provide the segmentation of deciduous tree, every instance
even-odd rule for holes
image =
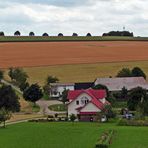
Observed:
[[[33,102],[35,105],[35,102],[42,98],[43,96],[42,90],[38,84],[32,84],[31,86],[24,90],[23,96],[27,102],[28,101]]]
[[[0,89],[0,109],[4,108],[9,111],[16,112],[18,112],[20,109],[19,97],[17,96],[15,92],[12,88],[13,87],[9,86],[3,85]]]
[[[73,36],[78,36],[78,34],[77,33],[73,33],[72,37]]]
[[[61,33],[58,34],[59,37],[63,37],[64,35]]]
[[[26,83],[28,76],[27,74],[23,69],[19,68],[9,68],[9,70],[8,74],[11,79],[12,80],[13,80],[16,85],[20,88],[23,88],[27,82]]]
[[[4,75],[3,71],[1,69],[0,72],[0,84],[2,79],[3,79]]]
[[[5,124],[7,120],[9,120],[10,119],[12,115],[10,111],[6,110],[5,108],[1,108],[0,111],[0,125],[3,121],[3,126],[5,129],[6,125],[7,124]]]
[[[35,36],[35,33],[34,32],[30,32],[29,35],[30,36]]]
[[[132,77],[132,74],[130,69],[128,68],[124,68],[118,72],[117,77]]]
[[[43,36],[45,37],[50,36],[46,33],[43,33],[42,37]]]
[[[20,111],[20,107],[19,98],[16,94],[14,90],[13,90],[11,86],[9,86],[3,85],[0,89],[0,122],[3,122],[4,124],[4,128],[5,126],[6,119],[7,120],[11,118],[11,114],[12,112],[16,112]]]
[[[88,34],[85,36],[90,37],[92,36],[91,33],[86,33]]]
[[[16,31],[14,34],[14,36],[20,36],[21,35],[20,31]]]
[[[76,119],[76,116],[73,114],[70,115],[70,119],[73,123]]]
[[[2,30],[0,33],[0,36],[5,36],[4,32]]]
[[[47,78],[46,82],[49,86],[50,83],[56,83],[60,80],[56,77],[54,76],[50,76],[50,74]]]
[[[129,93],[129,98],[127,104],[127,105],[130,111],[131,110],[136,110],[137,107],[139,103],[143,101],[144,99],[145,101],[146,95],[146,90],[140,87],[136,87],[138,88],[133,88]]]
[[[146,75],[141,68],[137,67],[134,67],[131,72],[133,77],[144,77],[146,80]]]
[[[62,101],[65,105],[65,101],[66,103],[68,101],[67,97],[68,95],[68,91],[70,91],[65,89],[62,93]]]

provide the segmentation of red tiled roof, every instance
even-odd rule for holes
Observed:
[[[98,90],[88,89],[86,90],[70,90],[68,93],[68,100],[75,100],[80,94],[85,93],[86,93],[93,98],[100,99],[102,99],[106,97],[106,91],[104,90]]]
[[[102,99],[106,97],[106,90],[98,90],[89,89],[85,90],[70,90],[68,93],[68,99],[72,101],[72,102],[76,99],[77,99],[78,96],[83,93],[87,93],[91,98],[90,102],[87,102],[89,103],[91,102],[92,103],[98,108],[101,110],[103,109],[105,105],[107,105],[111,104],[107,101],[103,104],[100,99]],[[81,112],[82,114],[81,110],[88,104],[85,105],[80,107],[75,110],[77,110]]]
[[[94,99],[91,100],[92,103],[101,110],[104,108],[104,104],[100,101],[94,98]]]

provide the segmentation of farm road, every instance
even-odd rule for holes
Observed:
[[[9,85],[15,90],[21,94],[23,94],[23,92],[17,87],[11,83],[5,80],[1,80],[2,83],[6,85]]]

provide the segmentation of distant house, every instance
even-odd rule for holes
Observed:
[[[65,90],[74,90],[74,83],[51,83],[50,86],[51,86],[50,97],[60,98],[59,97],[63,94],[61,93]]]
[[[72,115],[70,114],[75,114],[78,118],[79,120],[86,121],[97,120],[97,113],[101,112],[104,109],[105,105],[110,104],[105,98],[106,98],[106,91],[104,90],[98,90],[89,89],[85,90],[77,90],[69,91],[68,93],[68,97],[67,97],[69,101],[68,106],[68,116]]]
[[[84,82],[80,83],[51,83],[50,86],[51,86],[50,97],[52,97],[59,98],[62,94],[62,93],[65,89],[68,90],[76,90],[87,89],[92,87],[94,83],[90,82]]]
[[[97,78],[94,83],[94,85],[102,84],[103,85],[107,86],[107,88],[108,88],[110,92],[119,91],[121,91],[124,86],[127,90],[130,90],[136,87],[141,87],[147,90],[148,90],[148,84],[146,80],[142,77],[125,77],[123,78]]]

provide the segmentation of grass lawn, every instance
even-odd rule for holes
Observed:
[[[56,105],[52,105],[48,107],[50,110],[55,111],[66,111],[67,109],[67,108],[65,104],[54,104]]]
[[[148,144],[148,140],[147,138],[148,132],[148,128],[146,127],[129,127],[117,126],[113,123],[100,124],[98,123],[68,123],[52,122],[50,123],[21,123],[13,125],[9,125],[6,129],[0,129],[0,147],[5,148],[19,148],[21,145],[21,148],[76,148],[94,148],[94,146],[97,141],[97,140],[103,131],[109,129],[114,129],[118,132],[114,138],[111,148],[147,148]]]
[[[39,112],[40,111],[40,107],[36,104],[34,106],[34,104],[30,102],[32,107],[32,111],[35,112]]]

